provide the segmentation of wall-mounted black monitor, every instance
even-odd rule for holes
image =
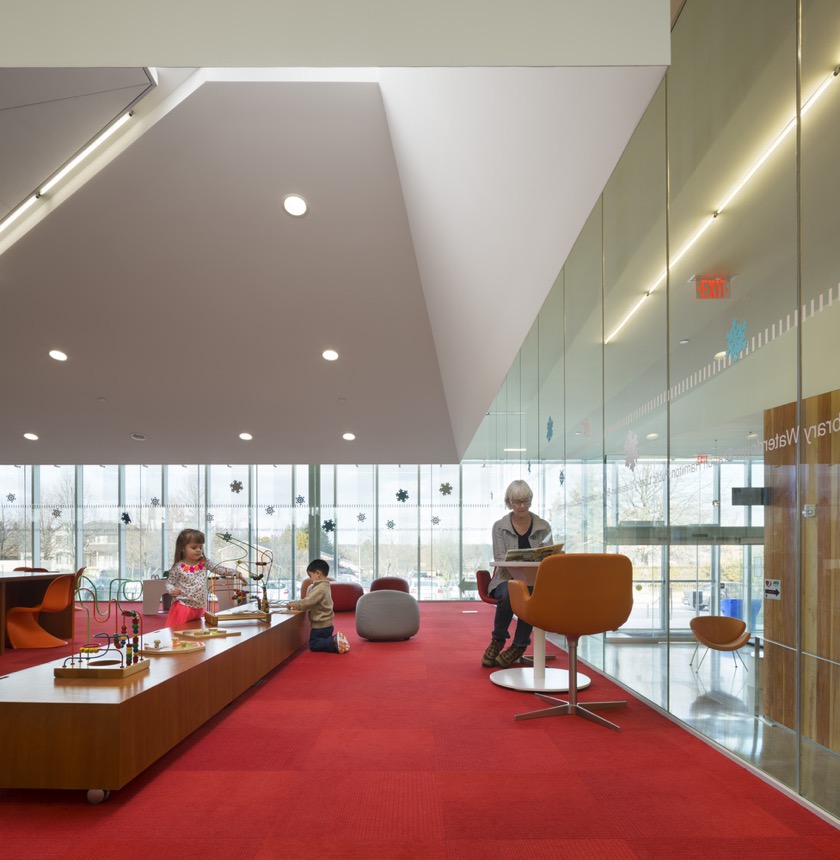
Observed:
[[[769,488],[763,487],[732,487],[732,505],[769,505]]]

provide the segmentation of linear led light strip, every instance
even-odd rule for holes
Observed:
[[[675,266],[702,236],[714,221],[732,201],[795,127],[797,120],[794,116],[767,149],[736,184],[715,211],[703,221],[699,228],[679,251],[670,260],[670,267]],[[648,298],[666,279],[669,269],[667,267],[642,296],[621,322],[604,341],[605,345],[612,341]],[[800,110],[800,116],[804,116],[816,102],[840,73],[840,64],[821,84]]]
[[[0,232],[4,231],[30,209],[42,196],[46,194],[123,126],[127,123],[134,113],[130,111],[123,115],[93,140],[49,179],[33,194],[25,200],[0,223]]]

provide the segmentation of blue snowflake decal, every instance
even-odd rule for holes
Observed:
[[[214,514],[210,513],[208,515],[207,513],[206,519],[208,522],[212,522],[214,519]]]
[[[738,361],[739,353],[747,348],[747,341],[746,334],[747,322],[740,323],[734,318],[731,327],[726,336],[727,344],[726,356],[734,362]]]
[[[265,509],[266,514],[270,516],[274,514],[275,510],[274,506],[268,505]]]
[[[433,525],[439,525],[441,521],[439,517],[438,516],[434,516],[431,521]]]
[[[386,523],[387,528],[390,529],[394,529],[396,523],[392,520],[388,520]]]
[[[232,537],[230,533],[226,532],[220,535],[220,536],[222,540],[226,542],[230,542]]]
[[[400,489],[396,494],[396,498],[401,502],[405,502],[409,498],[409,494],[405,489]]]
[[[624,445],[625,455],[625,465],[634,471],[637,463],[638,455],[638,438],[634,431],[629,431]]]
[[[304,504],[305,500],[306,499],[302,496],[298,495],[295,500],[298,505],[301,506]]]
[[[121,521],[127,525],[131,523],[132,522],[130,516],[127,512],[125,512],[121,514]]]
[[[60,509],[56,508],[52,510],[52,517],[57,518],[61,517],[62,513]]]
[[[14,502],[16,498],[15,494],[12,493],[8,493],[6,497],[7,501],[12,502]]]
[[[331,519],[327,519],[322,525],[323,530],[327,533],[333,532],[335,529],[335,522]]]
[[[361,523],[366,521],[366,515],[363,513],[359,513],[357,516],[357,520]]]
[[[160,499],[157,497],[153,497],[151,500],[151,506],[156,507],[160,506]]]
[[[241,481],[235,479],[230,485],[231,491],[234,493],[238,494],[243,490],[243,485]]]
[[[447,482],[440,485],[440,493],[443,495],[450,495],[453,489],[451,484]]]
[[[546,440],[550,443],[553,437],[553,430],[554,424],[553,420],[550,415],[547,422],[546,431]]]

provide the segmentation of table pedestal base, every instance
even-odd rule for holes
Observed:
[[[493,683],[506,688],[530,692],[569,692],[569,675],[568,670],[548,668],[542,670],[543,678],[539,678],[537,669],[529,667],[503,669],[495,672],[489,676]],[[577,690],[584,689],[591,684],[591,678],[581,673],[577,673]]]

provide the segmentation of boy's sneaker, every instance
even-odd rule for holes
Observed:
[[[342,654],[347,652],[351,648],[347,637],[340,631],[334,634],[334,639],[338,653]]]

